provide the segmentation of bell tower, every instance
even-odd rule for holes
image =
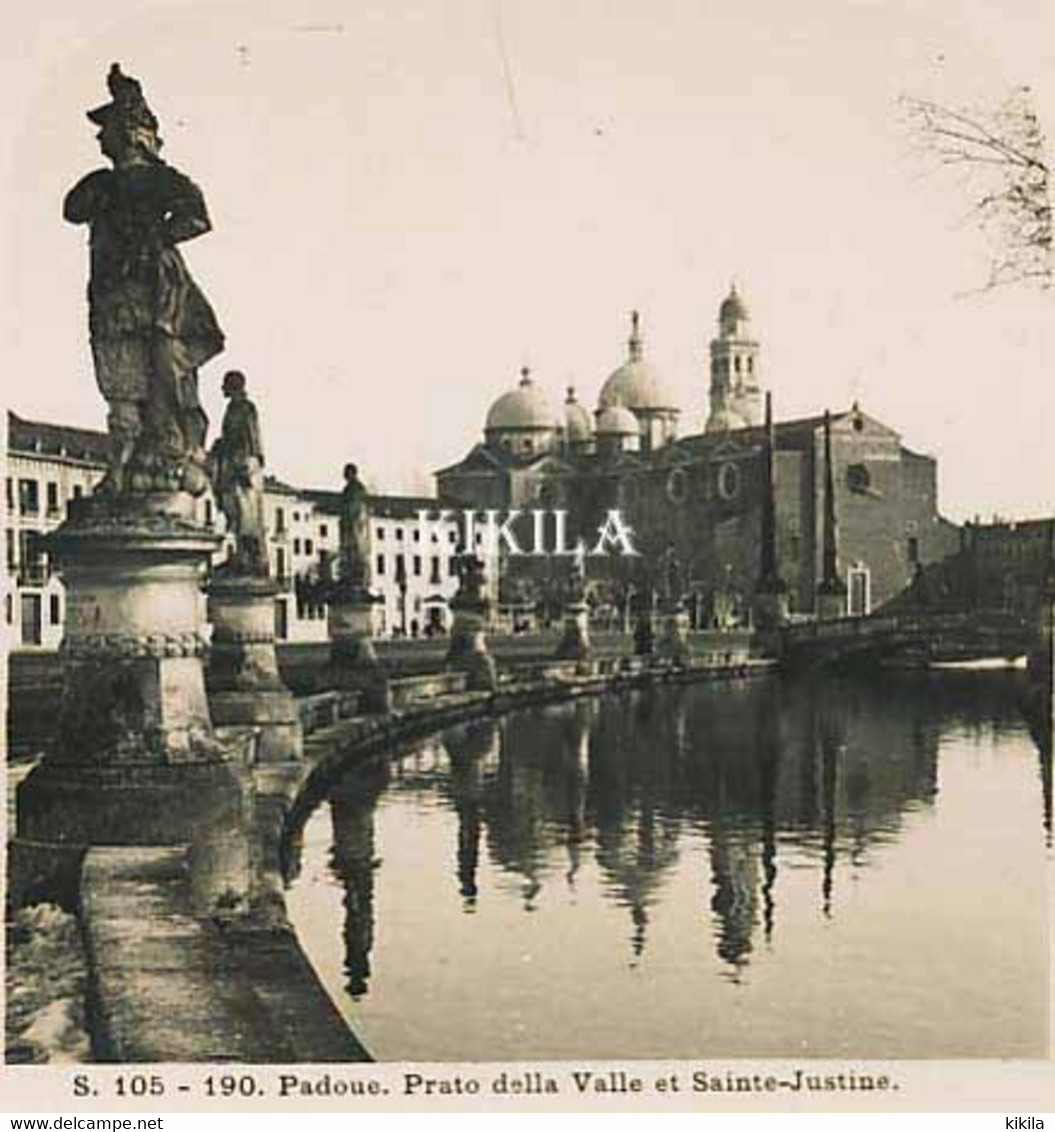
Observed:
[[[719,311],[718,335],[710,344],[710,412],[705,431],[713,432],[760,425],[762,417],[762,395],[759,383],[759,342],[752,336],[749,312],[734,282]]]

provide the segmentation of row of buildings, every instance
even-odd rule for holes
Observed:
[[[63,585],[48,558],[41,539],[64,521],[69,501],[90,493],[106,474],[109,439],[103,432],[33,421],[8,413],[5,519],[6,575],[4,620],[14,647],[57,648],[62,636],[65,605]],[[449,621],[448,602],[458,585],[454,564],[458,533],[453,523],[439,525],[422,544],[418,508],[435,508],[435,500],[384,494],[371,498],[372,583],[380,598],[374,617],[378,635],[417,635],[447,629]],[[339,549],[339,492],[299,489],[268,476],[264,498],[272,576],[280,588],[274,604],[278,639],[305,642],[327,640],[326,612],[318,581],[327,575]],[[199,500],[199,520],[223,530],[223,518],[210,495]]]
[[[482,439],[458,462],[436,472],[437,498],[377,494],[371,501],[371,584],[379,598],[375,624],[378,635],[418,635],[448,629],[461,527],[453,518],[423,532],[417,520],[420,509],[565,509],[575,536],[595,530],[609,509],[621,510],[641,555],[588,561],[588,595],[596,618],[625,618],[632,600],[676,584],[699,626],[744,623],[759,573],[763,509],[773,482],[777,565],[794,616],[815,615],[823,569],[824,415],[775,422],[772,480],[768,473],[761,352],[744,298],[734,288],[719,306],[716,333],[709,346],[707,414],[702,432],[679,434],[680,411],[646,352],[641,318],[633,314],[625,359],[603,383],[592,414],[570,388],[560,412],[527,371],[485,411]],[[921,568],[958,550],[961,531],[938,512],[936,461],[905,447],[898,432],[855,405],[831,415],[832,491],[838,526],[838,562],[851,614],[865,614],[904,589]],[[54,648],[61,638],[65,599],[40,539],[63,520],[69,500],[92,490],[105,474],[109,441],[104,433],[8,416],[6,496],[6,622],[17,646]],[[278,638],[304,642],[326,639],[325,610],[319,583],[331,570],[339,549],[339,492],[294,487],[269,477],[265,498],[272,572],[281,589],[274,608]],[[491,563],[490,586],[508,625],[528,624],[543,607],[558,611],[568,563],[531,557]],[[200,500],[201,520],[223,526],[211,498]]]

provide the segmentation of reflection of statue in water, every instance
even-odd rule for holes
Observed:
[[[113,169],[98,169],[83,177],[65,198],[64,215],[69,222],[90,225],[89,325],[96,378],[109,407],[108,426],[113,448],[106,488],[115,493],[130,490],[188,490],[198,494],[205,489],[204,446],[207,421],[198,399],[197,369],[223,349],[223,335],[210,305],[189,274],[176,245],[210,231],[211,226],[200,189],[159,157],[158,123],[143,96],[140,84],[113,64],[107,81],[113,101],[87,113],[100,128],[98,138],[102,153],[113,162]]]
[[[344,469],[345,486],[341,496],[340,535],[340,563],[342,581],[358,587],[366,587],[369,576],[369,522],[368,491],[358,476],[356,464],[347,464]]]
[[[242,372],[230,371],[224,376],[222,389],[229,400],[222,424],[221,435],[210,452],[210,470],[218,502],[235,542],[235,548],[226,565],[229,572],[266,578],[269,572],[263,499],[263,477],[264,455],[256,407],[246,394],[246,381]]]

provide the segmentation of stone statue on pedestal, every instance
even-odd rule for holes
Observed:
[[[113,64],[107,79],[112,101],[87,113],[90,120],[99,126],[99,147],[114,167],[94,170],[79,181],[65,198],[64,217],[71,223],[90,225],[89,327],[97,383],[109,407],[108,426],[113,448],[104,490],[114,493],[185,490],[199,495],[207,485],[204,448],[207,420],[198,399],[197,368],[222,351],[224,338],[211,306],[188,272],[177,245],[211,230],[203,194],[187,177],[161,160],[157,120],[146,101],[140,83]]]
[[[459,586],[454,599],[460,605],[473,608],[485,606],[486,602],[485,592],[486,580],[483,560],[471,550],[460,553],[456,560],[456,568],[459,581]]]
[[[347,464],[344,469],[345,486],[341,496],[340,535],[340,575],[343,582],[356,588],[367,588],[369,576],[369,521],[368,492],[365,486],[359,479],[356,464]]]
[[[681,565],[673,546],[669,546],[665,555],[665,595],[668,606],[677,606],[681,604],[682,598]]]
[[[230,371],[224,376],[222,389],[228,401],[220,435],[210,451],[210,473],[217,499],[235,541],[235,548],[223,567],[226,573],[266,578],[270,575],[263,501],[264,476],[264,454],[256,408],[246,393],[246,378],[239,371]]]

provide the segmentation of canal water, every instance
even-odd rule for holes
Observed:
[[[1047,871],[1052,859],[1050,770],[1020,717],[1014,674],[947,672],[891,676],[875,682],[758,680],[664,687],[514,712],[505,717],[458,726],[408,747],[395,759],[349,772],[309,817],[295,847],[289,911],[309,958],[357,1034],[378,1060],[455,1060],[752,1057],[1047,1057],[1050,1008]]]

